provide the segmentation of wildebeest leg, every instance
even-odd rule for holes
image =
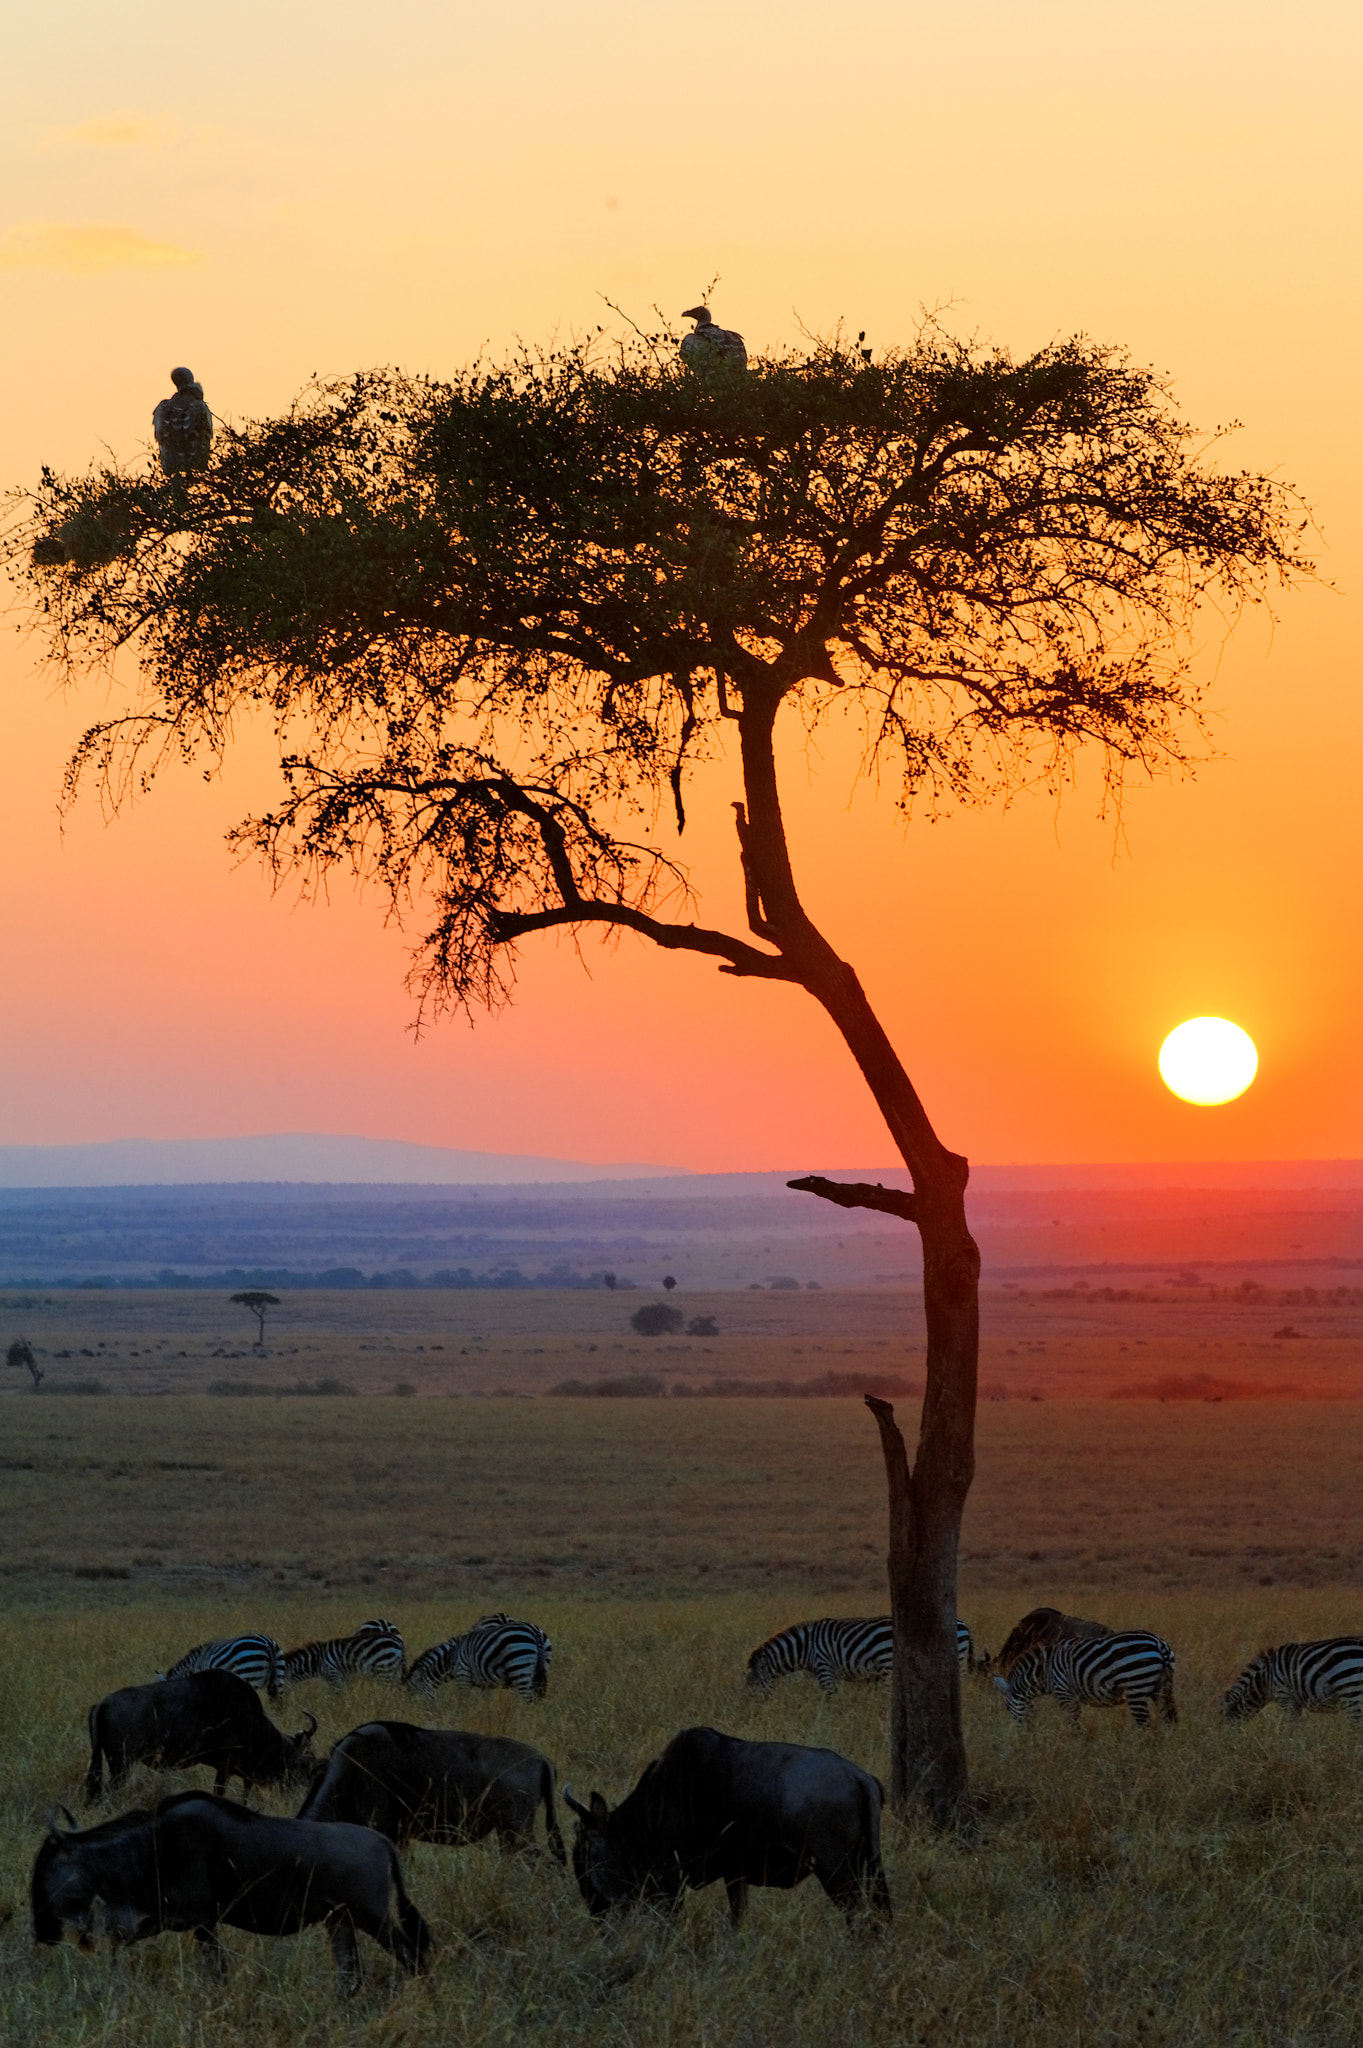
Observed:
[[[228,1967],[228,1955],[214,1927],[200,1925],[193,1930],[199,1953],[206,1965],[220,1978],[226,1976]]]
[[[737,1930],[741,1922],[747,1907],[749,1886],[746,1880],[742,1878],[725,1879],[730,1912],[731,1926]]]
[[[338,1993],[344,1997],[352,1995],[359,1987],[362,1975],[353,1923],[348,1912],[340,1908],[326,1917],[326,1926],[336,1968]]]

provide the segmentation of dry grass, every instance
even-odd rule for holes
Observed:
[[[518,1734],[538,1743],[573,1783],[618,1797],[680,1725],[828,1743],[885,1775],[885,1693],[847,1687],[830,1703],[802,1679],[755,1703],[740,1686],[747,1651],[772,1628],[821,1609],[864,1611],[883,1605],[883,1484],[873,1428],[858,1403],[443,1400],[232,1401],[174,1395],[161,1399],[5,1399],[0,1472],[8,1597],[0,1635],[0,2039],[30,2048],[225,2048],[226,2043],[579,2048],[767,2048],[774,2042],[1036,2048],[1109,2042],[1341,2048],[1358,2040],[1359,1737],[1341,1720],[1222,1727],[1215,1697],[1261,1644],[1363,1627],[1363,1552],[1356,1523],[1363,1412],[1357,1404],[998,1403],[981,1411],[979,1476],[967,1520],[962,1610],[988,1644],[1037,1599],[1166,1633],[1177,1651],[1181,1724],[1144,1736],[1112,1715],[1089,1715],[1075,1739],[1052,1711],[1019,1733],[986,1687],[968,1686],[965,1707],[981,1827],[971,1844],[892,1824],[885,1849],[898,1918],[885,1938],[849,1936],[817,1887],[756,1895],[747,1928],[732,1939],[720,1892],[692,1898],[670,1938],[645,1921],[603,1937],[557,1868],[504,1863],[495,1850],[411,1850],[407,1874],[440,1944],[429,1979],[401,1981],[368,1943],[366,1989],[341,2011],[321,1932],[277,1944],[228,1933],[233,1969],[223,1985],[201,1973],[189,1941],[167,1937],[114,1959],[35,1950],[27,1923],[26,1879],[48,1809],[63,1800],[79,1813],[88,1704],[209,1635],[248,1625],[297,1641],[386,1612],[418,1649],[497,1604],[542,1622],[556,1643],[547,1701],[447,1694],[429,1714],[384,1688],[300,1689],[278,1716],[290,1728],[312,1707],[327,1741],[376,1712]]]

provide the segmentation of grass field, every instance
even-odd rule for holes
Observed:
[[[1363,1407],[1353,1402],[1004,1401],[983,1407],[962,1574],[962,1612],[990,1645],[1037,1599],[1167,1634],[1177,1652],[1180,1726],[1150,1735],[1092,1713],[1075,1739],[1051,1711],[1020,1734],[986,1686],[967,1684],[965,1710],[980,1824],[974,1842],[939,1841],[917,1824],[887,1826],[886,1859],[898,1916],[884,1938],[849,1935],[816,1886],[755,1896],[747,1927],[731,1937],[721,1890],[693,1897],[670,1936],[644,1919],[603,1937],[557,1868],[504,1862],[494,1850],[410,1850],[407,1877],[440,1945],[428,1979],[400,1981],[370,1944],[360,1998],[339,2008],[322,1934],[272,1944],[229,1933],[233,1970],[222,1985],[202,1974],[188,1941],[169,1936],[115,1958],[35,1950],[27,1923],[27,1874],[50,1807],[79,1804],[88,1704],[113,1686],[147,1678],[198,1639],[250,1625],[292,1641],[387,1613],[417,1650],[495,1605],[540,1621],[555,1639],[550,1695],[536,1708],[499,1696],[448,1694],[429,1712],[384,1688],[300,1688],[277,1712],[286,1728],[315,1710],[325,1742],[374,1713],[518,1734],[540,1745],[575,1787],[618,1798],[679,1726],[706,1720],[734,1733],[828,1743],[886,1775],[884,1691],[845,1688],[829,1703],[804,1678],[755,1703],[740,1685],[747,1652],[767,1631],[810,1613],[883,1607],[883,1483],[873,1426],[858,1402],[395,1399],[49,1398],[12,1394],[0,1402],[0,1494],[5,1526],[0,1706],[0,2039],[63,2048],[225,2048],[225,2044],[619,2043],[619,2048],[767,2048],[768,2043],[1268,2043],[1297,2048],[1359,2040],[1360,1739],[1343,1720],[1222,1726],[1216,1696],[1262,1643],[1363,1629]],[[127,1787],[127,1804],[187,1780],[146,1776]],[[868,1368],[884,1359],[873,1330],[852,1352]],[[442,1337],[414,1324],[403,1332],[409,1353]]]

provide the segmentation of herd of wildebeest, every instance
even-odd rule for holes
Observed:
[[[192,1932],[206,1955],[221,1967],[220,1924],[278,1937],[325,1922],[343,1991],[359,1982],[356,1929],[370,1935],[412,1972],[426,1967],[431,1931],[407,1891],[399,1854],[412,1839],[458,1847],[496,1834],[504,1851],[535,1855],[541,1810],[549,1855],[568,1866],[555,1808],[556,1769],[535,1747],[509,1738],[380,1719],[350,1729],[323,1759],[314,1754],[315,1715],[293,1736],[279,1730],[260,1701],[311,1677],[339,1686],[355,1675],[383,1676],[431,1700],[442,1683],[509,1687],[530,1702],[546,1689],[552,1648],[543,1629],[498,1612],[408,1663],[400,1631],[384,1619],[286,1653],[270,1635],[244,1635],[199,1645],[152,1682],[118,1689],[90,1708],[87,1804],[116,1794],[133,1765],[214,1770],[214,1792],[181,1791],[81,1830],[66,1808],[52,1817],[31,1872],[34,1939],[54,1945],[69,1931],[88,1950],[102,1933],[118,1945],[165,1931]],[[614,1809],[595,1791],[583,1805],[566,1785],[561,1796],[578,1821],[571,1868],[592,1915],[643,1902],[674,1908],[686,1890],[723,1880],[736,1926],[751,1884],[789,1888],[812,1874],[848,1917],[888,1917],[892,1907],[879,1851],[883,1791],[878,1779],[832,1749],[731,1737],[705,1726],[681,1730]],[[959,1666],[996,1684],[1017,1721],[1046,1693],[1077,1720],[1082,1705],[1125,1706],[1138,1723],[1176,1719],[1171,1648],[1149,1631],[1121,1631],[1042,1606],[1019,1621],[996,1658],[976,1651],[967,1625],[957,1622]],[[1363,1719],[1363,1638],[1347,1637],[1262,1651],[1221,1700],[1226,1718],[1240,1720],[1273,1700],[1292,1712],[1341,1706]],[[769,1638],[748,1657],[747,1685],[765,1695],[780,1676],[805,1669],[828,1691],[841,1680],[884,1677],[893,1658],[892,1629],[887,1618],[806,1621]],[[224,1796],[236,1778],[247,1801],[255,1787],[306,1786],[296,1817],[269,1816]]]

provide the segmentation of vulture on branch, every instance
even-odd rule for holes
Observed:
[[[174,396],[158,403],[152,415],[153,428],[163,471],[168,475],[187,470],[204,468],[208,462],[213,432],[213,417],[205,402],[202,388],[188,368],[178,366],[169,373],[176,388]]]
[[[740,373],[747,369],[747,351],[741,333],[715,325],[707,306],[701,305],[687,310],[682,316],[697,321],[696,329],[680,341],[680,353],[684,363],[697,377],[708,378],[717,372]]]

